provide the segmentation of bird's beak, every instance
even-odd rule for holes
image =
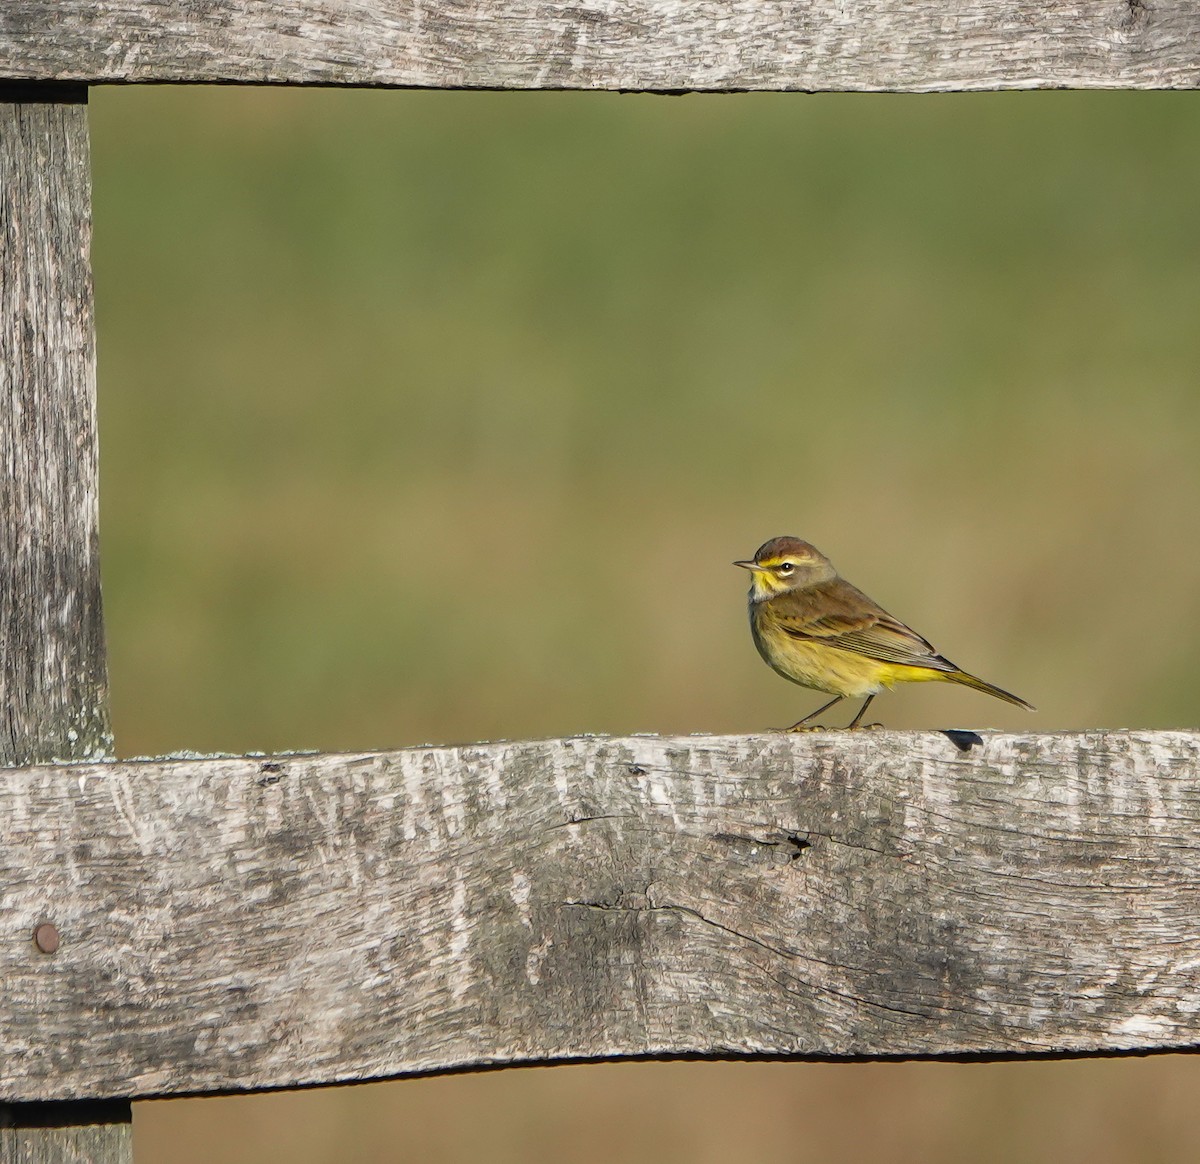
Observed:
[[[757,563],[751,560],[749,561],[736,561],[731,564],[745,569],[752,570],[758,569]]]

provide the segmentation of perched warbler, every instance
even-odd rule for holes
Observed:
[[[754,642],[761,656],[778,674],[800,685],[835,695],[834,699],[794,724],[789,731],[805,730],[804,725],[845,698],[867,697],[849,727],[858,728],[870,703],[879,692],[900,682],[940,681],[961,684],[1032,711],[1031,704],[958,668],[936,652],[932,645],[838,575],[831,562],[812,545],[795,537],[781,536],[762,544],[752,559],[733,563],[752,572],[748,609]]]

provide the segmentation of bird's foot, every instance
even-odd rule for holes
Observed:
[[[880,722],[873,722],[871,723],[857,725],[853,730],[879,730],[883,729],[885,725]]]
[[[802,722],[785,729],[780,729],[786,734],[813,733],[829,731],[830,729],[823,725],[806,725]]]

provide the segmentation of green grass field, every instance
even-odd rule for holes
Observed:
[[[1038,704],[1035,716],[960,689],[921,687],[884,697],[871,709],[891,726],[1030,729],[1194,726],[1200,679],[1200,321],[1200,148],[1191,93],[1055,93],[936,96],[639,96],[129,88],[92,91],[105,596],[119,752],[365,747],[593,732],[751,731],[792,722],[820,700],[770,674],[754,652],[744,620],[745,575],[728,564],[780,532],[810,538],[856,583],[962,665]],[[500,1074],[250,1100],[187,1101],[138,1107],[139,1161],[547,1160],[718,1161],[753,1152],[790,1160],[1177,1161],[1200,1153],[1200,1121],[1182,1115],[1200,1068],[1186,1059],[1000,1066],[625,1066]]]

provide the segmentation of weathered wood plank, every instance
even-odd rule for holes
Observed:
[[[124,1100],[104,1102],[0,1105],[0,1164],[129,1164],[132,1160],[132,1138],[131,1105]]]
[[[53,758],[100,758],[111,752],[97,541],[97,469],[93,311],[89,253],[91,224],[86,92],[81,86],[0,87],[0,764],[44,762]],[[0,1164],[127,1164],[132,1158],[129,1102],[15,1105],[0,1103]],[[15,916],[0,908],[5,943],[28,944],[13,927]],[[0,987],[0,1009],[7,1014],[15,999]]]
[[[111,753],[97,536],[98,511],[93,304],[89,257],[91,222],[86,90],[73,86],[65,93],[53,87],[0,90],[0,620],[0,763],[21,764],[60,758],[100,758]]]
[[[0,77],[97,82],[167,81],[392,86],[660,90],[933,90],[1062,87],[1192,88],[1200,84],[1200,0],[1046,0],[1017,7],[1007,0],[866,0],[704,0],[685,6],[670,0],[606,0],[558,5],[535,0],[382,0],[351,4],[334,0],[11,0],[0,8]]]
[[[942,733],[878,732],[798,736],[578,739],[352,755],[193,760],[31,768],[0,773],[0,951],[0,1095],[20,1099],[155,1095],[327,1083],[481,1065],[637,1055],[887,1056],[1177,1049],[1200,1041],[1200,733],[1099,732],[952,740]],[[62,944],[43,954],[31,936],[42,923],[55,925]]]

